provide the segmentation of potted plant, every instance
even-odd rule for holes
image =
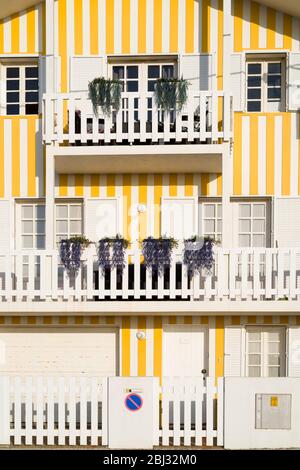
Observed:
[[[88,86],[89,92],[89,97],[92,102],[94,114],[98,117],[98,108],[100,107],[104,115],[110,116],[113,107],[117,112],[120,107],[122,86],[120,81],[111,79],[106,79],[102,76],[91,81]]]
[[[114,238],[110,238],[106,237],[99,240],[98,247],[98,264],[104,275],[107,268],[118,268],[123,271],[126,264],[125,260],[126,250],[128,248],[129,244],[128,240],[124,239],[121,235],[118,235]]]
[[[193,237],[184,241],[184,250],[183,263],[187,266],[189,274],[192,276],[196,273],[200,273],[203,268],[209,273],[211,273],[214,263],[214,257],[213,248],[216,242],[215,240],[209,237],[201,238],[203,237]]]
[[[171,263],[171,257],[173,249],[178,246],[178,242],[173,238],[166,237],[162,237],[158,238],[148,237],[142,241],[142,252],[144,259],[144,263],[147,268],[152,268],[153,270],[158,272],[159,276],[163,275],[164,269],[170,267]]]
[[[189,83],[183,78],[179,79],[173,78],[159,78],[156,82],[154,90],[154,96],[157,107],[158,108],[164,111],[169,112],[173,110],[181,111],[187,100],[187,94]]]
[[[63,265],[69,275],[73,274],[77,275],[78,271],[80,267],[81,260],[81,256],[84,249],[89,246],[92,242],[83,236],[75,236],[70,238],[60,240],[59,244],[59,248],[60,258]]]

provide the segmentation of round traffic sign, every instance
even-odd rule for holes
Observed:
[[[133,412],[141,409],[143,405],[143,400],[142,398],[139,394],[135,393],[130,393],[132,394],[128,394],[125,398],[125,406],[128,410]]]

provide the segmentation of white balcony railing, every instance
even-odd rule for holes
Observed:
[[[219,302],[225,300],[255,301],[264,300],[300,300],[300,249],[249,248],[232,250],[219,248],[215,249],[215,264],[211,273],[203,272],[191,278],[188,274],[186,266],[182,262],[182,254],[174,255],[170,268],[167,268],[162,276],[144,267],[140,250],[136,248],[128,251],[126,265],[123,271],[116,269],[108,269],[104,276],[98,265],[94,248],[85,251],[77,276],[69,276],[59,260],[58,252],[45,250],[28,253],[13,252],[9,254],[0,254],[0,302],[53,301],[67,301],[88,302],[106,300],[173,300],[212,301]]]
[[[118,112],[112,111],[111,116],[103,116],[99,111],[99,117],[94,114],[91,101],[86,93],[76,94],[45,94],[43,98],[43,136],[46,143],[56,142],[60,143],[67,142],[76,145],[88,144],[101,145],[112,143],[118,144],[149,143],[216,143],[220,141],[229,141],[232,136],[232,98],[230,94],[219,91],[189,92],[186,106],[179,112],[164,113],[156,107],[153,92],[144,93],[140,92],[134,93],[122,92],[121,107]]]

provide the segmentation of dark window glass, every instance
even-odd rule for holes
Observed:
[[[269,63],[268,66],[268,73],[281,73],[281,63]]]
[[[38,68],[36,67],[26,67],[25,70],[25,77],[28,78],[37,78],[38,76]]]
[[[26,92],[26,96],[25,98],[27,103],[31,103],[39,101],[38,100],[38,93],[36,92]]]
[[[249,88],[248,91],[248,99],[261,99],[261,89],[253,89]]]
[[[138,90],[138,82],[136,81],[128,81],[127,84],[127,91],[130,92],[137,92]]]
[[[17,67],[11,67],[7,68],[7,78],[19,78],[19,68]]]
[[[261,64],[257,64],[253,63],[254,64],[248,64],[248,74],[261,74]]]
[[[163,65],[162,68],[162,78],[173,78],[174,76],[174,69],[173,65]]]
[[[38,80],[26,80],[26,90],[37,90],[38,88]]]
[[[248,76],[248,86],[251,87],[260,87],[261,85],[261,77],[255,76]]]
[[[25,109],[25,113],[26,115],[31,114],[38,114],[38,103],[34,104],[26,104]]]
[[[19,90],[19,80],[8,80],[7,83],[7,90]]]
[[[127,69],[127,78],[130,79],[134,79],[138,78],[138,66],[128,66]]]
[[[19,101],[19,92],[9,92],[11,93],[7,93],[7,103],[18,103]]]
[[[261,112],[261,102],[259,101],[248,101],[248,111],[251,112]]]
[[[149,80],[148,83],[148,90],[149,92],[153,92],[155,88],[155,85],[156,81],[154,80]]]
[[[160,69],[159,65],[152,65],[148,66],[148,78],[159,78],[160,71],[158,70]]]
[[[268,75],[268,86],[274,86],[281,87],[281,76],[279,75]]]
[[[124,67],[122,66],[114,66],[113,69],[113,79],[117,80],[121,80],[124,79]]]
[[[268,91],[268,99],[276,99],[280,100],[281,98],[281,89],[279,88],[269,88]]]
[[[19,105],[7,105],[7,115],[18,115],[19,113]]]

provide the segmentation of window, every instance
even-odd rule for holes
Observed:
[[[246,332],[246,375],[250,377],[281,377],[285,376],[285,327],[247,327]]]
[[[131,92],[139,92],[139,65],[114,65],[112,69],[113,71],[113,79],[121,81],[122,87],[122,91]]]
[[[266,247],[267,242],[266,225],[266,202],[252,202],[241,202],[238,206],[238,241],[239,247]]]
[[[281,59],[275,60],[252,60],[247,62],[247,112],[275,112],[284,111],[285,107],[284,85],[285,81],[284,77],[285,61]]]
[[[203,203],[203,237],[209,237],[221,242],[222,238],[222,204],[218,202],[211,202],[207,203]]]
[[[34,64],[22,65],[4,65],[6,86],[5,95],[3,99],[5,102],[5,113],[8,115],[25,115],[38,114],[39,108],[38,66]]]
[[[45,249],[45,204],[22,204],[20,208],[21,210],[21,245],[23,249]]]
[[[157,79],[162,78],[174,78],[175,71],[174,64],[154,64],[152,65],[148,65],[147,78],[147,91],[151,92],[154,91],[155,83]]]
[[[82,235],[82,204],[70,203],[66,203],[62,204],[56,204],[56,240],[58,243],[61,239],[70,238],[70,237]]]

